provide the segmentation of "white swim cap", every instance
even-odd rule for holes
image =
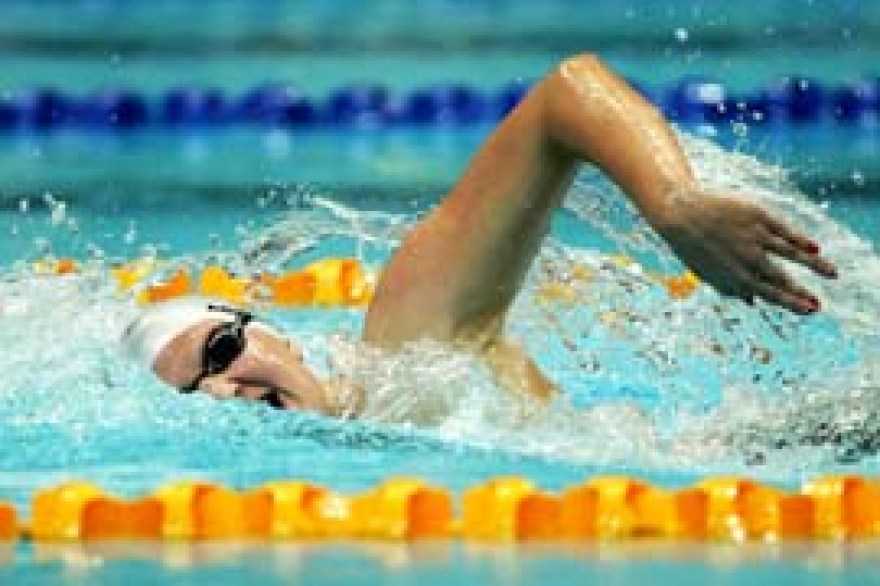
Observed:
[[[224,305],[222,302],[202,297],[194,296],[170,300],[152,305],[127,325],[122,334],[121,343],[127,355],[136,361],[151,368],[159,354],[171,341],[192,326],[207,320],[231,322],[236,318],[232,312],[210,309],[209,305]]]

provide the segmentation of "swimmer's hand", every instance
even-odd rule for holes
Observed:
[[[817,244],[752,203],[723,194],[707,192],[696,188],[677,189],[668,200],[661,215],[651,222],[682,261],[702,279],[722,294],[739,298],[750,303],[757,297],[799,314],[812,314],[820,309],[819,299],[791,279],[789,275],[772,261],[771,254],[804,265],[823,277],[836,279],[837,271],[833,264],[820,256]]]

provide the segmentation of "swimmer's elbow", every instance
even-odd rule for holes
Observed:
[[[591,53],[582,53],[561,60],[542,81],[534,93],[540,102],[542,125],[547,142],[557,154],[570,157],[579,154],[582,159],[584,155],[583,149],[577,148],[577,140],[573,140],[573,135],[579,126],[583,126],[593,116],[595,96],[603,90],[608,78],[608,71],[598,56]]]
[[[598,55],[589,52],[585,52],[570,56],[562,60],[557,67],[557,70],[574,67],[593,69],[607,69],[604,63]]]
[[[592,53],[581,53],[563,59],[554,67],[546,78],[545,83],[548,87],[548,92],[557,93],[566,93],[592,79],[597,79],[603,75],[607,75],[609,70],[598,56]]]
[[[600,57],[592,53],[582,53],[564,59],[553,69],[544,81],[546,88],[546,104],[551,115],[555,108],[562,108],[576,104],[580,110],[608,111],[613,110],[619,114],[618,108],[608,108],[612,104],[623,107],[623,112],[631,109],[638,110],[640,114],[645,109],[659,113],[652,105],[640,97],[637,91],[624,79],[607,66]]]
[[[543,126],[550,143],[558,147],[558,151],[574,156],[582,160],[592,161],[594,147],[608,141],[620,128],[632,123],[636,119],[648,123],[662,122],[662,115],[650,104],[640,97],[626,81],[617,75],[595,54],[583,53],[564,59],[543,81],[539,90],[542,96]]]

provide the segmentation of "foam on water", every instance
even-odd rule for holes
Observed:
[[[262,477],[295,475],[313,465],[316,447],[333,446],[333,461],[322,466],[341,475],[351,461],[428,449],[454,454],[462,447],[550,461],[700,473],[742,470],[762,477],[793,480],[835,463],[860,459],[860,469],[869,469],[880,446],[875,319],[880,303],[874,284],[880,277],[880,262],[870,246],[799,193],[782,170],[691,137],[681,137],[702,182],[720,190],[733,190],[785,215],[823,244],[825,254],[840,266],[841,279],[829,283],[790,266],[823,300],[824,313],[805,319],[762,305],[755,308],[721,298],[704,286],[687,300],[673,301],[648,273],[676,273],[683,268],[613,187],[585,169],[567,198],[566,208],[579,218],[582,230],[602,233],[607,245],[640,261],[634,264],[616,262],[606,254],[573,246],[562,234],[546,244],[511,315],[510,329],[566,393],[547,406],[500,390],[476,359],[425,340],[390,355],[357,343],[362,316],[357,310],[274,312],[269,316],[305,344],[308,361],[321,371],[341,373],[364,384],[371,398],[362,422],[338,422],[307,414],[274,412],[262,405],[178,397],[118,354],[117,336],[137,307],[115,291],[100,255],[93,255],[81,274],[56,278],[36,276],[24,265],[5,271],[0,288],[0,366],[4,381],[0,394],[0,427],[9,450],[0,455],[0,467],[9,475],[53,478],[94,468],[117,471],[123,487],[129,466],[151,470],[153,482],[194,472],[203,477],[248,478],[248,467],[260,467]],[[310,209],[291,212],[264,229],[245,234],[238,250],[187,255],[167,265],[220,262],[236,270],[279,269],[328,252],[354,254],[375,263],[386,258],[414,219],[413,215],[353,211],[331,200],[314,198]],[[548,298],[547,283],[565,284],[566,296]]]

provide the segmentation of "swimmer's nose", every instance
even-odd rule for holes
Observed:
[[[206,393],[215,398],[220,399],[230,399],[239,396],[239,385],[227,380],[210,377],[203,380],[200,388]]]

